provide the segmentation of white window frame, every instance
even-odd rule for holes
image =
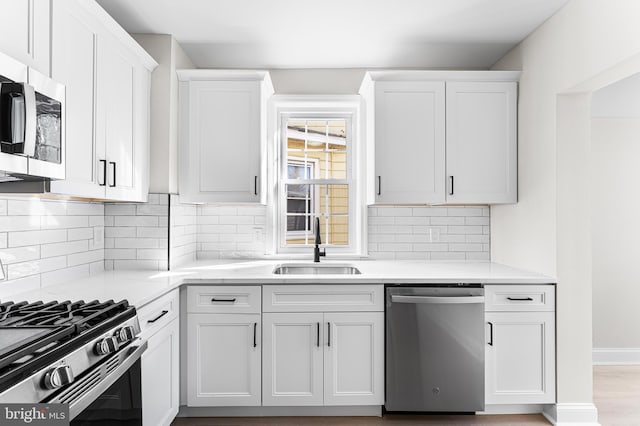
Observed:
[[[306,237],[311,238],[313,235],[313,228],[309,231],[286,231],[286,238],[297,239]],[[286,167],[293,163],[297,163],[301,165],[304,165],[305,158],[291,156],[287,156]],[[317,189],[314,192],[312,199],[312,208],[315,215],[318,215],[319,211],[319,206],[317,202],[319,195]],[[314,178],[318,178],[319,166],[319,161],[316,159],[307,159],[307,164],[312,164],[314,172]],[[286,198],[285,202],[290,199],[286,193],[285,196]]]
[[[268,119],[267,181],[269,189],[267,215],[267,255],[274,257],[299,258],[304,259],[311,258],[313,254],[311,246],[286,246],[286,216],[280,213],[286,206],[286,195],[281,184],[281,178],[285,176],[287,155],[284,130],[288,119],[299,118],[303,119],[344,118],[351,122],[348,134],[351,139],[347,155],[347,172],[349,179],[349,245],[325,245],[323,236],[323,244],[326,248],[328,258],[358,258],[366,255],[366,227],[367,209],[365,195],[365,153],[363,103],[360,96],[292,95],[275,95],[269,100]],[[314,183],[323,184],[324,179],[314,179]],[[338,183],[331,179],[325,183]]]

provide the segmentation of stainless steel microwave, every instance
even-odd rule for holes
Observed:
[[[33,69],[0,52],[0,182],[25,181],[44,178],[49,179],[65,179],[65,112],[64,108],[65,94],[65,87]]]

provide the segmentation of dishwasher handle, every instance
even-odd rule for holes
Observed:
[[[482,304],[485,300],[484,296],[419,296],[397,295],[392,295],[390,300],[394,303],[424,304]]]

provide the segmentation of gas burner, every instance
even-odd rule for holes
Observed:
[[[136,316],[135,309],[129,305],[127,301],[116,302],[112,300],[101,302],[95,300],[88,302],[80,301],[74,302],[68,301],[4,303],[0,305],[0,392],[58,359],[90,342],[105,332]]]

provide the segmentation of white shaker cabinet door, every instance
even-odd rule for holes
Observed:
[[[324,355],[324,405],[384,405],[384,312],[367,312],[365,313],[324,313],[325,350]]]
[[[148,339],[148,347],[142,356],[142,392],[143,426],[169,426],[177,414],[179,407],[179,323],[177,318]]]
[[[192,81],[184,84],[180,96],[188,96],[188,106],[183,106],[181,125],[187,127],[181,136],[183,143],[181,163],[182,175],[186,177],[180,181],[180,193],[187,201],[216,202],[260,202],[261,114],[261,81]]]
[[[323,405],[323,313],[270,313],[264,315],[264,347],[263,370],[263,406],[300,406]]]
[[[513,203],[517,202],[517,82],[446,82],[446,126],[447,204],[478,203],[488,204]]]
[[[555,312],[486,312],[485,317],[487,328],[487,337],[485,347],[486,374],[485,383],[485,400],[487,404],[542,404],[555,402]]]
[[[187,395],[188,406],[259,406],[261,402],[260,386],[261,380],[261,314],[187,314],[187,378],[188,382]]]
[[[105,156],[100,160],[106,160],[106,198],[114,200],[128,200],[134,198],[134,174],[133,165],[135,154],[133,134],[133,112],[135,67],[119,46],[109,37],[98,38],[97,107],[97,145],[104,148]]]
[[[0,52],[4,53],[30,67],[34,68],[44,75],[49,76],[50,68],[50,10],[51,4],[50,0],[6,0],[1,3],[0,18]]]
[[[104,159],[104,145],[99,153],[94,132],[95,120],[95,70],[97,49],[96,20],[83,10],[72,0],[61,0],[53,3],[52,26],[52,78],[65,85],[66,93],[65,103],[66,117],[66,171],[65,180],[51,181],[51,192],[82,197],[105,198],[105,186],[101,186],[103,178],[103,164],[97,160]]]
[[[375,84],[375,202],[381,204],[408,204],[443,203],[445,199],[445,82],[422,81],[412,82],[404,81],[388,82],[384,81]]]

